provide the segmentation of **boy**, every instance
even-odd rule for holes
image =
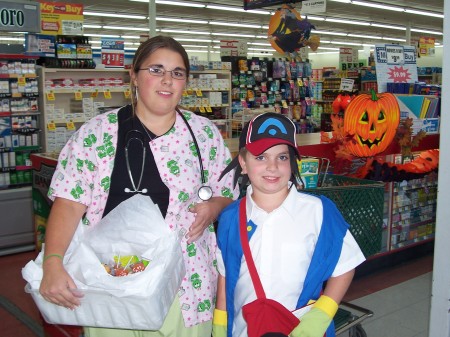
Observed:
[[[218,292],[213,327],[213,336],[241,337],[263,335],[294,336],[323,337],[325,332],[327,337],[335,336],[332,319],[353,278],[354,268],[366,259],[348,229],[348,225],[332,201],[324,197],[318,197],[297,191],[296,184],[299,179],[297,160],[300,156],[295,141],[295,126],[288,118],[276,113],[265,113],[255,117],[244,127],[239,143],[240,153],[225,170],[222,175],[235,168],[235,184],[240,176],[244,185],[249,180],[244,204],[239,200],[228,206],[220,215],[218,229],[218,249],[217,256],[219,272]],[[256,295],[252,270],[248,258],[244,257],[242,236],[249,241],[250,251],[266,297],[282,304],[287,310],[288,316],[293,316],[290,312],[314,302],[300,320],[288,318],[292,325],[284,332],[260,329],[274,314],[257,318],[256,325],[244,307],[261,297]],[[239,235],[240,224],[244,226],[243,235]],[[259,315],[266,309],[252,310]],[[239,215],[239,208],[245,206]],[[257,326],[258,334],[252,326]]]

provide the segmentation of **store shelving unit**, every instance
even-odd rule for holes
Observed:
[[[206,117],[212,120],[219,129],[224,138],[231,138],[231,128],[230,124],[231,114],[231,74],[230,70],[191,70],[188,84],[181,101],[181,106],[198,114]]]
[[[0,255],[27,250],[34,246],[34,240],[32,220],[31,193],[32,174],[30,156],[33,153],[39,152],[41,148],[39,141],[40,126],[40,111],[38,101],[39,94],[36,71],[36,57],[14,54],[0,54],[0,184],[0,215],[2,219],[2,226],[0,226]]]
[[[129,70],[112,68],[102,69],[68,69],[46,68],[38,67],[39,86],[42,93],[40,103],[42,110],[42,123],[43,127],[42,138],[43,152],[54,153],[59,152],[73,133],[86,121],[108,108],[120,107],[130,102]]]

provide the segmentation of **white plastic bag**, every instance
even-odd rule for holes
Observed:
[[[30,261],[22,270],[23,277],[28,282],[27,289],[32,295],[43,315],[49,323],[66,324],[115,328],[157,330],[161,327],[185,274],[183,258],[177,234],[169,229],[158,208],[149,197],[137,194],[120,204],[95,226],[87,228],[80,224],[64,258],[65,268],[72,277],[80,290],[85,294],[80,307],[72,311],[52,304],[44,300],[38,292],[40,282],[42,278],[42,251],[35,261]],[[115,277],[107,273],[102,264],[110,260],[115,255],[135,255],[150,260],[149,265],[141,272],[120,277]]]

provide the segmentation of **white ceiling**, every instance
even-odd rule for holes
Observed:
[[[359,21],[404,27],[421,30],[422,32],[411,32],[411,40],[417,40],[422,36],[428,36],[435,37],[438,43],[442,43],[442,35],[431,34],[424,31],[433,31],[443,33],[443,18],[391,11],[341,2],[334,0],[328,0],[326,6],[328,10],[324,13],[316,13],[313,17],[346,19],[354,22]],[[339,41],[371,44],[382,43],[405,43],[392,40],[394,38],[406,39],[406,31],[370,26],[365,26],[314,20],[309,21],[322,33],[318,34],[322,41]],[[236,12],[202,8],[184,7],[156,3],[156,18],[163,17],[177,19],[203,20],[213,22],[238,23],[255,24],[267,27],[270,19],[270,15],[253,14],[251,10],[244,12]],[[197,24],[177,22],[169,22],[156,20],[156,29],[167,29],[181,31],[186,33],[162,33],[180,39],[192,38],[196,39],[217,40],[231,38],[227,36],[210,35],[213,33],[223,33],[246,34],[256,36],[253,38],[236,38],[244,41],[253,42],[268,43],[267,39],[257,37],[267,35],[267,28],[245,28],[226,26],[218,26],[211,24]],[[127,36],[137,36],[148,32],[148,20],[113,18],[85,15],[84,20],[84,25],[119,26],[142,29],[142,31],[85,28],[84,32],[90,34],[109,34],[122,35],[128,41],[139,42],[135,39],[128,39]],[[148,3],[125,0],[74,0],[73,3],[79,3],[84,5],[84,11],[104,13],[109,13],[148,16],[149,12]],[[365,2],[403,7],[443,14],[443,6],[444,0],[417,0],[399,1],[385,0],[369,1]],[[193,1],[181,0],[188,3],[225,5],[232,7],[243,8],[243,0],[197,0]],[[329,35],[323,32],[378,36],[382,36],[386,39],[369,39],[357,37]],[[185,45],[207,46],[205,42],[181,42]],[[335,45],[328,43],[321,43],[321,47],[338,47],[343,45]],[[278,5],[263,9],[271,12],[280,6]],[[300,4],[296,3],[295,8],[301,12]],[[194,34],[194,32],[207,32],[208,34]],[[91,36],[91,41],[100,39]],[[269,46],[260,48],[271,48]]]

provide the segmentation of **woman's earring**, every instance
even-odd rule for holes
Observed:
[[[136,101],[138,101],[139,97],[138,91],[138,87],[136,87],[135,90]]]

